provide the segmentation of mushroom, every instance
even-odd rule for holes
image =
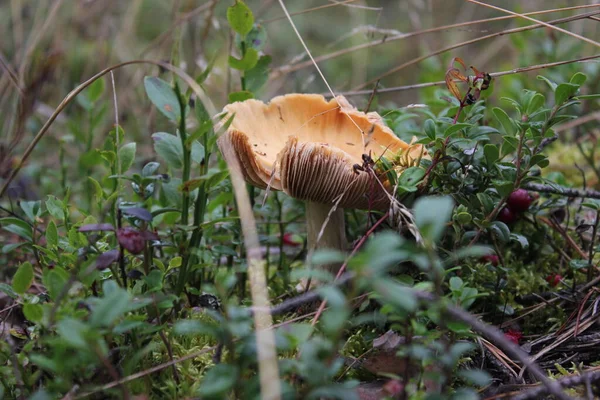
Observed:
[[[264,189],[269,188],[282,191],[291,196],[306,201],[307,232],[309,249],[322,248],[345,250],[346,245],[343,208],[374,209],[383,210],[389,207],[391,186],[384,173],[377,176],[382,184],[374,182],[373,175],[363,170],[364,155],[370,155],[374,161],[383,155],[391,159],[402,155],[410,160],[420,157],[425,149],[420,145],[412,145],[400,140],[375,112],[365,113],[355,110],[342,95],[328,101],[323,96],[314,94],[291,94],[273,98],[269,104],[253,99],[233,103],[226,106],[224,112],[235,117],[226,132],[216,141],[221,150],[233,148],[247,181],[257,187]],[[317,239],[322,228],[322,236]],[[226,116],[222,121],[230,120]]]

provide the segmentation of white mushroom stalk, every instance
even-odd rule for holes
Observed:
[[[227,105],[224,110],[227,114],[235,116],[227,131],[218,139],[218,145],[221,150],[234,148],[246,180],[255,186],[282,191],[293,197],[306,201],[307,228],[309,249],[326,248],[345,250],[344,218],[343,209],[348,208],[386,210],[390,204],[389,192],[392,188],[384,173],[378,176],[382,184],[374,184],[372,174],[354,167],[363,164],[363,154],[369,154],[375,160],[384,155],[390,159],[402,154],[404,158],[417,159],[423,155],[424,149],[419,145],[411,145],[399,139],[376,112],[364,113],[355,109],[341,96],[328,101],[322,95],[306,94],[292,94],[274,98],[267,104],[253,99]],[[319,232],[323,229],[320,241],[316,242]],[[329,213],[336,204],[338,209]],[[323,226],[329,216],[328,226]]]

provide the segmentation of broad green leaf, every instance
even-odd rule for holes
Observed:
[[[120,148],[119,152],[120,166],[121,170],[120,173],[125,173],[130,168],[134,161],[136,152],[136,143],[132,142],[125,145]]]
[[[97,79],[93,82],[90,85],[87,89],[87,95],[88,99],[91,103],[95,103],[100,97],[103,93],[105,89],[105,82],[103,77]]]
[[[22,295],[29,289],[33,282],[34,278],[33,268],[30,262],[26,262],[21,264],[13,277],[12,284],[13,290],[17,293]]]
[[[47,225],[45,235],[48,246],[54,246],[54,247],[58,246],[58,230],[56,225],[53,221],[49,221],[51,222]]]
[[[97,327],[105,327],[111,325],[128,310],[131,300],[129,293],[125,290],[117,287],[108,292],[105,289],[104,297],[100,299],[93,309],[90,318],[90,324]]]
[[[550,87],[553,92],[556,90],[557,84],[544,76],[538,75],[537,78],[538,80],[542,80],[543,81]]]
[[[24,315],[27,319],[28,320],[32,322],[38,322],[42,320],[43,316],[43,308],[41,304],[38,303],[34,304],[28,303],[23,306],[23,313]]]
[[[263,49],[267,40],[267,32],[263,25],[258,24],[253,26],[250,32],[246,35],[245,42],[246,46],[253,48],[259,51]],[[236,35],[236,38],[240,43],[238,43],[238,48],[241,48],[241,37],[242,36]]]
[[[506,112],[502,108],[494,107],[492,111],[497,120],[499,121],[503,128],[506,135],[507,134],[512,136],[516,133],[516,128],[513,122]]]
[[[484,155],[486,159],[488,166],[492,166],[499,158],[499,149],[497,145],[493,144],[486,144],[484,147]]]
[[[65,271],[63,270],[59,272],[58,268],[56,266],[55,269],[49,271],[44,277],[44,283],[48,291],[48,293],[51,299],[57,299],[61,293],[68,279],[67,275],[64,274]]]
[[[183,151],[181,141],[177,136],[164,132],[153,133],[152,137],[154,141],[154,149],[159,156],[166,161],[169,166],[174,169],[181,169],[183,165]]]
[[[259,58],[258,52],[254,48],[250,48],[246,50],[246,51],[242,59],[238,59],[232,56],[229,56],[228,62],[231,67],[238,70],[245,71],[249,70],[253,68],[257,65]]]
[[[87,325],[80,321],[72,318],[66,318],[58,322],[57,327],[57,332],[67,343],[73,347],[84,350],[89,350],[89,348],[86,337],[88,334],[90,329]]]
[[[582,85],[586,82],[587,78],[587,77],[584,73],[578,72],[571,77],[569,84],[570,83],[581,86]]]
[[[205,374],[199,386],[197,394],[204,399],[222,399],[227,397],[227,394],[233,386],[237,383],[239,374],[238,367],[233,365],[221,363],[216,365],[208,370]]]
[[[30,221],[34,222],[36,218],[40,216],[41,212],[41,201],[37,200],[35,201],[21,201],[20,204],[21,209],[22,209]]]
[[[64,220],[65,216],[64,211],[64,203],[60,200],[58,200],[55,196],[49,195],[45,203],[47,210],[51,216],[59,220]]]
[[[575,84],[569,83],[563,83],[558,85],[555,91],[555,105],[561,105],[567,101],[571,97],[576,93],[580,86]]]
[[[177,122],[181,116],[181,108],[176,94],[172,87],[168,83],[157,77],[144,77],[144,85],[148,96],[151,101],[159,110],[163,114],[172,121]]]
[[[506,224],[500,221],[493,221],[489,228],[493,235],[494,234],[501,242],[505,243],[509,242],[510,238],[510,230]]]
[[[0,224],[4,230],[15,234],[29,241],[32,241],[32,237],[33,229],[28,223],[18,218],[7,217],[5,218],[0,218]]]
[[[526,115],[530,115],[537,111],[542,107],[543,107],[545,103],[545,96],[539,93],[535,93],[531,98],[527,106]]]
[[[415,221],[423,237],[428,239],[432,242],[438,241],[441,237],[446,227],[446,223],[450,220],[454,204],[452,197],[422,197],[417,200],[414,207],[414,211]]]
[[[252,92],[256,92],[264,86],[268,79],[269,73],[269,65],[272,60],[271,56],[266,55],[261,57],[260,57],[256,65],[251,69],[245,72],[246,87],[247,91]]]
[[[436,136],[436,127],[435,122],[431,119],[427,119],[424,124],[424,129],[426,136],[432,140],[435,140]]]
[[[252,12],[248,6],[244,2],[240,0],[236,0],[235,4],[227,8],[227,19],[232,29],[237,33],[244,37],[251,31],[254,23],[254,17]]]
[[[251,92],[247,91],[237,91],[239,92],[230,93],[228,97],[228,99],[230,103],[239,102],[254,98],[254,96]]]
[[[444,133],[444,137],[447,137],[463,129],[472,127],[474,125],[467,123],[458,123],[452,125],[448,127]]]

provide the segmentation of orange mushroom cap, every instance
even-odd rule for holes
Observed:
[[[386,157],[392,157],[400,153],[407,154],[412,160],[421,157],[425,152],[422,145],[411,145],[398,138],[384,123],[382,118],[375,112],[365,113],[355,110],[342,95],[328,101],[323,96],[314,94],[291,94],[273,98],[268,104],[252,99],[227,105],[224,110],[228,115],[221,121],[228,121],[230,115],[235,115],[230,126],[217,142],[220,149],[233,146],[247,181],[260,188],[270,187],[276,190],[281,190],[293,197],[326,204],[338,203],[342,208],[369,208],[383,209],[390,205],[388,195],[369,173],[355,171],[354,164],[363,165],[362,154],[370,154],[375,161],[385,153]],[[384,173],[379,177],[385,187],[389,188]]]

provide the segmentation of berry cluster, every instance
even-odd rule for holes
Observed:
[[[497,218],[498,220],[507,224],[514,223],[517,219],[519,214],[527,211],[529,208],[533,200],[529,193],[524,189],[517,189],[516,191],[512,192],[507,200],[506,206],[499,211]]]

